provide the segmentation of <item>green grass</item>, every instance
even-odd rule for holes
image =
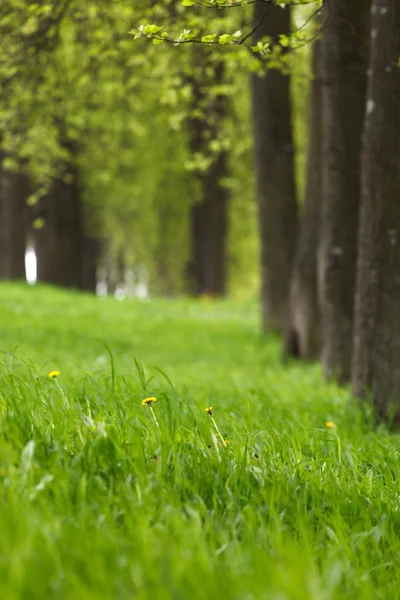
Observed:
[[[369,420],[349,400],[348,391],[323,383],[319,367],[294,363],[285,367],[280,364],[279,340],[260,337],[257,327],[257,305],[230,302],[152,301],[117,301],[46,289],[0,285],[0,377],[0,598],[7,600],[86,599],[260,600],[397,599],[399,594],[400,534],[399,438],[367,425]],[[203,409],[212,404],[216,421],[228,445],[225,449],[215,436],[212,421]],[[159,429],[141,399],[155,395],[154,411]],[[57,379],[46,378],[52,368],[61,371]],[[335,422],[335,430],[325,428],[326,419]]]

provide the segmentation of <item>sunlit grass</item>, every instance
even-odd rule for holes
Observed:
[[[257,306],[251,303],[174,301],[117,301],[46,289],[0,285],[1,346],[0,427],[0,599],[171,599],[298,600],[398,598],[400,551],[399,438],[371,429],[368,417],[349,401],[347,390],[323,383],[318,366],[281,365],[278,339],[264,340],[257,331]]]

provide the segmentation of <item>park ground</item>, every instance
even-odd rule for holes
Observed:
[[[281,364],[279,339],[259,335],[257,303],[207,300],[117,300],[24,285],[0,285],[0,597],[9,600],[129,600],[201,600],[265,600],[398,599],[400,582],[400,438],[373,424],[372,412],[351,402],[348,389],[324,383],[319,366],[299,363]],[[146,398],[158,398],[151,405],[141,405]],[[204,410],[213,406],[212,416]]]

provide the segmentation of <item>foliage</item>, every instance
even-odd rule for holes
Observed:
[[[0,394],[0,477],[2,484],[0,590],[4,598],[129,598],[202,597],[314,599],[328,598],[397,599],[399,530],[397,473],[399,468],[398,439],[381,430],[378,436],[363,419],[357,407],[347,402],[347,392],[322,382],[319,367],[294,364],[285,369],[280,365],[278,342],[271,338],[266,345],[257,332],[257,306],[249,303],[168,301],[122,302],[44,289],[2,285],[0,289],[2,317],[2,386]],[[228,447],[219,443],[205,408],[209,406]],[[153,408],[159,428],[142,400],[152,395],[158,398]],[[49,371],[60,371],[59,377],[47,378]]]
[[[147,38],[157,45],[167,42],[178,46],[184,44],[200,44],[214,46],[228,46],[239,51],[236,56],[241,59],[242,65],[252,70],[261,70],[267,68],[276,68],[287,70],[291,68],[293,53],[307,45],[313,39],[314,21],[322,8],[322,0],[240,0],[236,1],[228,0],[183,0],[182,4],[187,10],[175,6],[171,9],[149,8],[146,19],[157,18],[158,23],[148,23],[144,17],[142,23],[129,32],[136,39]],[[292,6],[296,8],[297,14],[304,16],[304,22],[295,27],[288,36],[285,31],[275,37],[266,36],[253,45],[253,34],[264,19],[268,19],[269,8],[274,1],[280,7]],[[251,24],[250,5],[257,2],[264,4],[265,9],[260,22]],[[245,31],[235,28],[241,25],[245,27]],[[179,17],[179,19],[170,19],[172,14]],[[243,48],[248,53],[240,53]],[[207,18],[211,13],[213,18]],[[166,27],[174,29],[167,31]],[[237,8],[242,10],[228,10]]]
[[[188,212],[195,198],[195,177],[198,167],[206,168],[222,146],[229,152],[231,171],[227,184],[232,192],[229,239],[229,275],[231,292],[254,295],[258,285],[257,240],[251,155],[251,137],[247,75],[249,69],[279,66],[303,74],[304,68],[297,52],[288,52],[314,36],[310,22],[318,3],[296,2],[297,19],[292,38],[263,42],[263,61],[239,43],[251,30],[252,5],[217,2],[186,3],[186,7],[179,2],[146,3],[91,1],[79,3],[74,0],[43,0],[33,3],[22,0],[5,0],[0,8],[0,143],[7,154],[3,164],[8,168],[26,170],[31,180],[33,190],[28,202],[34,205],[49,188],[52,178],[60,176],[68,162],[78,163],[80,183],[85,201],[86,228],[91,236],[110,238],[113,255],[118,256],[123,247],[126,266],[137,270],[145,270],[155,293],[177,294],[185,290],[185,272],[188,253]],[[202,77],[193,66],[192,53],[205,51],[210,65],[222,59],[226,65],[224,86],[213,86],[212,73],[207,73],[207,94],[223,93],[230,101],[230,110],[216,137],[202,153],[190,154],[187,123],[193,111],[188,77]],[[298,158],[304,144],[304,123],[303,94],[296,83],[295,98],[299,105],[296,122]],[[187,29],[180,42],[192,41],[197,34],[204,41],[200,44],[163,44],[161,48],[148,43],[148,36],[155,41],[166,40],[165,27],[174,36]],[[196,114],[208,119],[206,105],[196,107]],[[129,32],[139,39],[134,42]]]

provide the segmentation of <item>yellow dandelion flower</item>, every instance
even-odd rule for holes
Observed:
[[[217,432],[215,435],[215,437],[225,446],[229,445],[229,440],[225,439],[218,434]]]
[[[327,428],[331,428],[331,429],[335,427],[335,424],[334,423],[330,421],[326,421],[325,424],[325,425]]]
[[[150,405],[157,401],[156,397],[150,397],[143,400],[142,399],[141,405],[143,406]]]
[[[59,376],[60,374],[60,372],[56,370],[55,370],[48,372],[48,377],[51,378],[55,378]]]
[[[213,407],[207,407],[205,410],[205,412],[209,414],[211,417],[212,415]]]

